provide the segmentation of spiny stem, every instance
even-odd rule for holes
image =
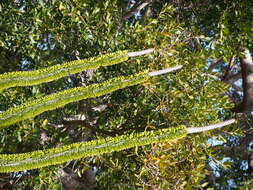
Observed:
[[[62,107],[67,104],[85,99],[92,98],[104,95],[126,87],[136,85],[144,82],[148,80],[152,76],[176,70],[175,68],[168,68],[161,71],[157,71],[155,75],[151,73],[144,72],[129,76],[125,77],[120,77],[111,79],[100,84],[96,84],[83,87],[79,87],[70,89],[53,94],[42,97],[30,102],[27,102],[18,106],[11,108],[4,112],[0,112],[0,129],[26,119],[34,117],[44,112],[49,110],[53,110],[57,108]]]
[[[175,128],[170,128],[153,131],[149,131],[115,137],[111,137],[104,139],[95,140],[87,142],[76,143],[56,148],[25,153],[17,154],[0,154],[0,172],[4,173],[38,168],[58,164],[77,159],[84,157],[99,155],[106,153],[110,153],[115,151],[119,151],[130,148],[138,146],[142,146],[147,145],[153,143],[158,143],[171,141],[179,139],[185,137],[187,134],[186,128],[184,126],[180,126]]]
[[[142,146],[147,145],[153,143],[159,143],[173,141],[177,140],[186,136],[187,134],[192,133],[201,132],[225,126],[229,125],[235,122],[235,119],[231,119],[226,121],[211,125],[203,127],[195,128],[187,128],[183,126],[152,131],[148,131],[140,133],[136,133],[114,137],[109,137],[105,139],[100,139],[87,142],[76,143],[56,148],[41,150],[30,152],[18,154],[0,154],[0,172],[4,173],[39,168],[47,166],[52,165],[58,164],[77,159],[84,157],[99,155],[106,153],[110,153],[114,151],[119,151],[130,148],[138,146]]]
[[[79,87],[73,88],[56,93],[45,96],[9,109],[6,111],[0,113],[0,129],[4,127],[18,122],[26,119],[34,117],[44,112],[49,110],[53,110],[57,108],[62,107],[67,104],[85,99],[98,97],[115,91],[123,88],[141,83],[149,79],[147,72],[143,72],[131,76],[114,78],[99,84],[95,84],[83,87]]]
[[[122,62],[127,61],[129,57],[140,56],[148,53],[152,53],[155,49],[149,49],[145,50],[136,52],[120,51],[87,59],[77,60],[72,61],[62,64],[58,64],[53,66],[32,71],[22,71],[5,73],[0,75],[0,91],[11,87],[20,86],[30,86],[48,82],[64,77],[68,76],[70,74],[74,74],[86,70],[92,69],[96,69],[103,66],[107,66],[121,63]]]

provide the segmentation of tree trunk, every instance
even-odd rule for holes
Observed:
[[[235,113],[236,112],[247,113],[253,110],[253,64],[252,57],[249,50],[245,48],[244,49],[244,56],[240,57],[241,66],[242,70],[243,88],[243,102],[234,108]]]

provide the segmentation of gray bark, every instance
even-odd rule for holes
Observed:
[[[243,102],[234,108],[235,113],[236,112],[247,113],[253,110],[253,64],[252,57],[249,50],[245,48],[244,49],[244,56],[242,57],[240,57],[241,66],[242,70],[243,90]]]

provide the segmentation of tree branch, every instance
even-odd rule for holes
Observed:
[[[111,133],[107,131],[101,130],[91,125],[90,124],[90,123],[85,120],[63,120],[62,124],[67,127],[69,126],[73,126],[80,125],[84,127],[89,129],[94,132],[99,132],[101,134],[105,134],[111,136],[112,136],[112,133]]]
[[[211,64],[208,69],[208,71],[211,71],[223,61],[223,57],[221,57],[219,58],[212,63]]]
[[[240,92],[244,91],[243,90],[243,88],[240,88],[242,87],[235,85],[237,84],[232,84],[232,88],[236,89],[235,90],[235,91]]]
[[[223,82],[227,83],[228,84],[232,84],[236,81],[240,79],[242,76],[241,72],[238,72],[238,73],[231,75],[230,75],[223,80]]]
[[[227,80],[227,78],[229,78],[231,74],[232,68],[234,65],[236,56],[234,54],[230,59],[229,64],[226,69],[225,74],[223,76],[223,80]]]
[[[253,141],[253,135],[252,133],[248,133],[250,134],[247,134],[243,137],[242,138],[239,142],[237,146],[228,146],[223,144],[221,145],[214,146],[215,151],[219,153],[217,154],[222,154],[226,156],[234,159],[238,159],[238,158],[243,160],[247,160],[247,158],[249,155],[248,148],[249,144]]]
[[[253,178],[253,153],[251,150],[248,154],[248,160],[247,158],[248,166],[248,171],[249,177]]]
[[[242,70],[243,90],[243,102],[234,108],[234,111],[237,112],[245,112],[243,113],[249,112],[253,110],[253,64],[252,57],[249,50],[245,48],[244,49],[244,57],[240,57],[241,66]]]
[[[133,15],[137,13],[142,9],[144,8],[152,2],[154,0],[144,0],[140,2],[135,4],[131,9],[131,10],[126,13],[122,18],[122,20],[126,20],[133,16]]]

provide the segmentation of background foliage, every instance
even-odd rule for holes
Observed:
[[[232,85],[224,82],[231,58],[235,57],[235,66],[239,64],[240,46],[251,48],[253,27],[252,18],[253,8],[251,0],[218,1],[210,0],[166,0],[154,1],[128,19],[123,19],[135,4],[144,1],[92,0],[47,1],[43,0],[32,1],[14,0],[0,2],[0,73],[43,68],[73,60],[124,50],[132,51],[155,48],[155,53],[129,60],[121,64],[68,76],[57,81],[30,87],[17,87],[2,91],[0,98],[0,110],[2,111],[38,97],[74,87],[101,82],[114,77],[131,74],[145,70],[156,70],[181,64],[184,68],[176,73],[152,79],[141,85],[130,87],[105,96],[67,105],[56,110],[46,112],[32,119],[26,120],[0,131],[1,153],[18,153],[54,147],[72,143],[154,129],[174,127],[182,124],[188,126],[202,126],[230,118],[235,115],[230,109],[242,99],[242,92],[238,93]],[[225,189],[251,188],[252,183],[247,171],[247,157],[231,156],[221,147],[238,147],[244,138],[252,133],[252,117],[246,114],[237,126],[191,136],[173,143],[155,144],[99,156],[82,159],[57,166],[17,173],[1,174],[0,187],[4,189],[83,189],[87,188],[102,189]],[[211,72],[208,66],[221,57],[221,63]],[[248,142],[242,152],[246,152],[251,141]],[[238,67],[233,67],[233,75],[238,72]],[[236,96],[237,103],[231,98]],[[93,181],[96,172],[96,182]]]

